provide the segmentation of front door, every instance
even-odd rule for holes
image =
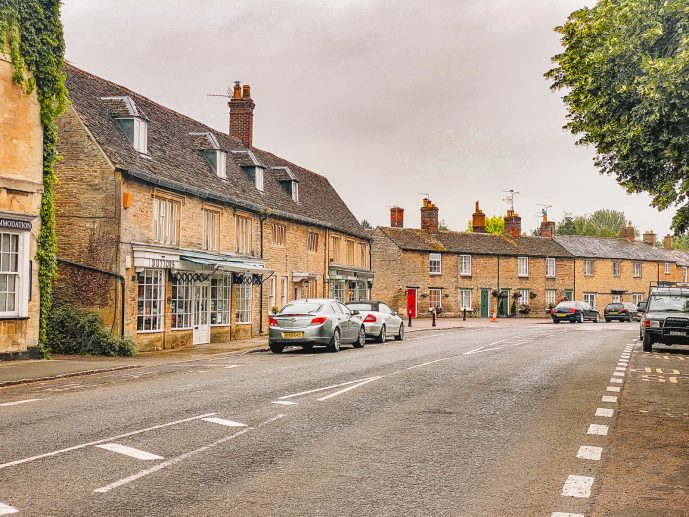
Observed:
[[[407,290],[407,314],[406,312],[407,317],[416,318],[417,316],[417,290],[412,288]]]
[[[568,301],[573,301],[574,297],[573,292],[573,290],[566,289],[565,291],[565,295]]]
[[[481,289],[481,318],[485,318],[489,317],[489,289]]]
[[[499,314],[503,316],[509,316],[510,312],[510,289],[501,289],[501,293],[504,295],[500,298],[499,307]]]
[[[196,345],[210,342],[209,300],[210,285],[207,283],[193,283],[193,303],[192,307],[193,311],[193,344]]]

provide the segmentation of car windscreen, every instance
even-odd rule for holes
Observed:
[[[295,303],[287,305],[280,311],[280,315],[312,314],[319,312],[323,304],[317,303],[301,302],[303,303]]]
[[[651,295],[647,308],[649,312],[654,311],[685,312],[689,312],[689,296],[669,295]]]
[[[351,309],[349,310],[366,311],[375,311],[378,309],[371,303],[349,303],[345,305]]]
[[[563,309],[578,308],[576,302],[572,301],[568,301],[570,302],[562,302],[558,304],[555,308],[556,310],[561,309]]]
[[[606,306],[606,309],[611,310],[619,310],[624,308],[624,305],[621,303],[611,303]]]

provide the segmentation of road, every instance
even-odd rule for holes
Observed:
[[[16,510],[17,515],[186,515],[459,515],[464,516],[589,514],[607,455],[606,447],[617,418],[616,404],[630,351],[638,335],[638,324],[597,324],[589,323],[421,332],[400,343],[370,344],[360,350],[345,348],[339,353],[289,351],[281,355],[250,353],[216,356],[198,361],[7,388],[0,391],[0,516]]]

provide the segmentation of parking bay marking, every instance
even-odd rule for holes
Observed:
[[[20,511],[15,508],[9,505],[4,503],[0,503],[0,515],[6,515],[18,513]]]
[[[576,457],[581,459],[585,459],[597,461],[601,459],[602,451],[602,447],[588,446],[581,446],[578,451]]]
[[[596,409],[595,416],[600,417],[606,417],[610,418],[614,415],[614,410],[609,408],[600,408],[600,407]]]
[[[352,385],[336,392],[323,397],[316,399],[319,401],[324,401],[359,387],[364,385],[368,383],[381,378],[381,376],[377,376],[365,380],[357,384]]]
[[[108,443],[104,444],[96,445],[96,447],[113,452],[114,452],[138,459],[147,461],[163,459],[163,457],[155,454],[116,443]]]
[[[0,403],[0,407],[4,407],[18,405],[33,402],[42,400],[43,399],[36,398],[34,399],[28,399],[22,400],[3,403]]]
[[[608,429],[609,429],[607,425],[595,424],[590,424],[590,425],[587,431],[587,434],[604,436],[608,434]]]
[[[207,418],[203,418],[202,420],[210,423],[213,423],[229,427],[246,427],[246,424],[230,420],[214,417]]]
[[[589,498],[591,494],[591,489],[594,481],[594,477],[571,475],[569,475],[563,487],[561,494],[563,496],[582,498]]]

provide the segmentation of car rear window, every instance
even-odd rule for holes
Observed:
[[[576,302],[572,301],[567,301],[569,302],[562,302],[558,304],[555,308],[556,310],[560,309],[564,309],[577,308]]]
[[[351,309],[351,310],[366,311],[373,311],[377,310],[372,303],[349,303],[345,305]]]
[[[285,306],[280,312],[281,315],[311,314],[319,312],[323,304],[317,303],[293,303]]]
[[[611,303],[607,305],[606,309],[609,309],[616,310],[624,308],[624,305],[621,303]]]

